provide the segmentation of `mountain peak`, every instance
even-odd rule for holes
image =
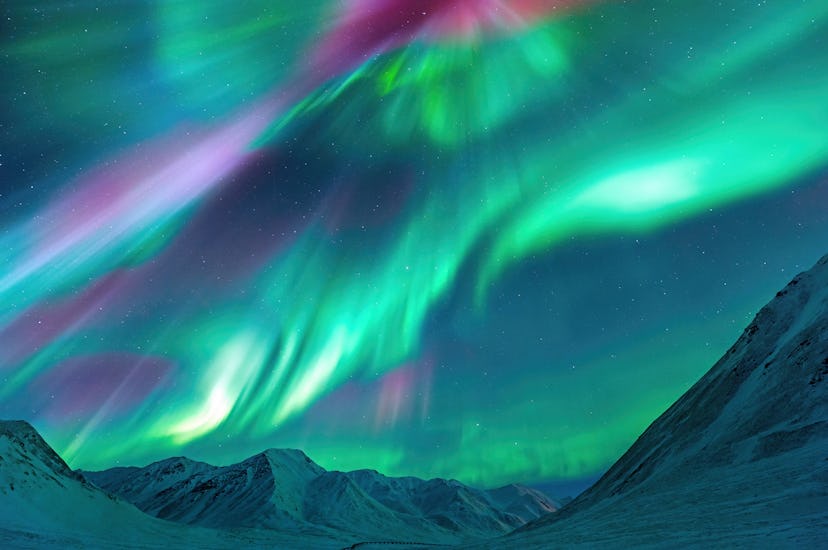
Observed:
[[[307,463],[314,463],[302,450],[290,448],[269,448],[259,454],[265,455],[270,458],[279,459],[286,459],[299,461],[303,461]]]
[[[26,437],[35,436],[40,439],[41,437],[35,428],[29,423],[23,420],[0,420],[0,436],[17,437]]]
[[[19,463],[25,465],[24,476],[49,477],[54,475],[61,476],[75,480],[85,484],[85,479],[70,468],[63,460],[46,442],[35,428],[28,422],[21,420],[0,420],[0,442],[4,439],[9,442],[0,446],[3,450],[0,454],[15,454]]]
[[[257,470],[263,467],[273,470],[288,470],[302,477],[313,477],[326,471],[306,455],[303,451],[296,449],[288,449],[270,448],[246,459],[238,464],[243,466],[256,465]],[[227,466],[231,468],[235,466]]]

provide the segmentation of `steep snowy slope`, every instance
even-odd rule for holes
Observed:
[[[78,474],[72,471],[28,423],[16,421],[2,421],[0,425],[0,519],[3,529],[24,531],[45,526],[56,532],[98,531],[102,522],[140,527],[144,523],[156,522],[142,514],[132,506],[107,495],[90,484]]]
[[[712,369],[646,430],[618,462],[590,489],[557,514],[531,522],[506,539],[490,545],[496,547],[507,543],[529,548],[554,543],[617,546],[694,544],[707,546],[828,547],[828,255],[807,272],[795,277],[756,317],[733,346]]]
[[[166,522],[144,514],[132,505],[102,491],[71,470],[29,423],[18,421],[0,421],[0,548],[235,548],[246,546],[298,548],[311,543],[312,547],[331,548],[341,547],[342,543],[331,538],[315,537],[315,533],[293,536],[267,531],[241,531],[229,533]]]

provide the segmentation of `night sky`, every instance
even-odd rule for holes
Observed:
[[[29,419],[73,467],[103,468],[183,455],[219,464],[233,462],[269,447],[297,447],[328,469],[376,468],[385,474],[450,477],[485,487],[512,482],[574,483],[606,469],[658,415],[709,368],[777,289],[828,251],[828,9],[825,0],[711,1],[397,0],[289,1],[243,0],[76,2],[7,0],[0,13],[0,417]]]

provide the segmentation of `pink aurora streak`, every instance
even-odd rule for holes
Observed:
[[[309,63],[300,67],[291,78],[250,108],[242,111],[223,124],[194,134],[177,131],[139,145],[83,175],[71,185],[71,192],[57,197],[26,225],[19,228],[18,246],[22,245],[14,268],[0,277],[0,294],[11,293],[29,278],[47,277],[60,270],[70,275],[114,250],[127,250],[140,244],[147,233],[165,223],[216,189],[246,162],[252,151],[254,141],[293,104],[321,85],[345,74],[374,57],[418,39],[468,38],[482,31],[519,28],[555,13],[589,4],[592,0],[351,0],[336,17],[330,29],[309,54]],[[97,277],[119,266],[117,258],[100,267]],[[0,317],[0,329],[14,319]],[[59,324],[71,326],[70,319]]]
[[[327,79],[360,65],[372,57],[403,46],[417,39],[436,40],[468,39],[486,31],[516,30],[532,24],[543,18],[593,3],[598,0],[350,0],[330,30],[313,53],[309,73]]]

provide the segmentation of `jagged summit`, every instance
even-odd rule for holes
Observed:
[[[211,466],[207,463],[198,461],[182,456],[177,456],[157,461],[144,468],[167,472],[177,471],[183,469],[189,469],[200,466]]]
[[[4,420],[0,419],[0,435],[10,435],[33,434],[40,437],[36,429],[29,423],[24,420]]]
[[[259,453],[273,457],[288,458],[298,460],[302,460],[306,462],[312,462],[312,460],[308,457],[304,451],[298,449],[286,448],[269,448]]]
[[[0,437],[5,438],[9,440],[18,442],[19,445],[26,445],[51,451],[51,449],[36,429],[29,423],[23,420],[0,420]]]

